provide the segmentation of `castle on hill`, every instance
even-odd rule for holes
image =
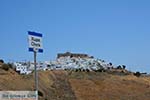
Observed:
[[[89,56],[88,54],[84,54],[76,53],[67,52],[65,53],[59,53],[57,54],[57,58],[66,57],[68,57],[73,58],[71,57],[80,58],[93,58],[93,56]]]

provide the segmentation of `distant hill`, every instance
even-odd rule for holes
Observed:
[[[132,74],[124,75],[116,74],[108,72],[81,72],[69,71],[56,70],[52,71],[39,71],[39,87],[40,95],[39,100],[150,100],[150,77],[137,77]],[[34,90],[34,77],[33,79],[34,74],[33,73],[28,75],[20,75],[13,71],[13,70],[9,69],[9,71],[5,71],[1,69],[0,70],[0,90]]]

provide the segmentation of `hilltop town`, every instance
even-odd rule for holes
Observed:
[[[37,62],[38,75],[39,83],[39,91],[38,89],[39,100],[141,100],[141,99],[145,100],[149,100],[150,96],[150,79],[148,74],[137,72],[132,72],[127,70],[125,65],[121,65],[115,66],[111,62],[107,62],[103,60],[95,58],[86,54],[82,54],[66,52],[67,53],[58,53],[56,60],[53,61]],[[15,62],[6,64],[3,60],[0,60],[0,91],[6,90],[16,91],[24,90],[33,91],[35,90],[34,79],[35,79],[34,74],[34,62]]]
[[[95,58],[92,56],[87,55],[89,54],[75,53],[67,52],[65,53],[58,53],[57,56],[56,60],[51,61],[37,62],[37,70],[41,70],[45,71],[46,70],[72,70],[76,71],[80,70],[81,71],[102,71],[100,72],[107,71],[111,71],[119,69],[122,69],[122,72],[130,73],[129,71],[125,70],[126,66],[124,65],[120,65],[116,66],[111,63],[112,62],[107,62],[103,60]],[[29,61],[27,62],[11,62],[11,65],[14,70],[20,74],[29,74],[33,72],[34,68],[34,62]]]
[[[39,97],[39,100],[149,100],[150,96],[150,76],[144,76],[136,74],[130,73],[125,69],[121,68],[114,68],[101,71],[102,70],[95,70],[90,71],[82,69],[70,70],[64,70],[55,68],[57,69],[53,70],[44,70],[46,71],[40,70],[38,71],[39,87],[38,93]],[[34,83],[34,73],[27,74],[21,74],[15,71],[11,68],[8,69],[6,65],[4,64],[0,64],[0,90],[3,91],[34,91],[35,88]]]
[[[36,67],[37,65],[37,70],[41,71],[52,70],[65,70],[79,72],[83,71],[84,72],[104,72],[117,74],[122,75],[128,75],[132,74],[138,76],[148,76],[150,75],[146,73],[134,72],[128,70],[125,65],[114,65],[110,62],[106,62],[105,60],[95,58],[92,56],[87,55],[89,54],[77,53],[65,52],[67,53],[58,53],[56,59],[51,61],[41,61],[37,62]],[[33,73],[34,71],[34,62],[30,61],[25,61],[27,62],[12,62],[7,64],[4,64],[6,66],[4,66],[7,70],[7,66],[11,68],[19,74],[27,75]],[[4,65],[3,64],[4,62],[2,59],[0,62],[0,66]]]

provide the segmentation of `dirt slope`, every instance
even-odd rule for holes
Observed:
[[[84,78],[80,79],[73,78],[69,80],[73,89],[78,100],[149,100],[150,96],[150,79],[148,78],[138,78],[134,76],[130,75],[126,76],[121,76],[111,75],[104,73],[92,73],[96,75],[92,77],[88,74],[88,78],[86,75]],[[88,73],[83,73],[86,74]],[[76,72],[75,74],[77,74]]]
[[[122,75],[122,76],[99,72],[77,72],[57,71],[40,71],[39,74],[39,90],[43,95],[42,97],[41,95],[39,100],[150,100],[150,77],[140,77],[138,78],[132,75]],[[26,75],[19,75],[13,71],[11,70],[7,72],[3,71],[0,68],[0,90],[34,90],[34,77],[33,79],[34,74]]]

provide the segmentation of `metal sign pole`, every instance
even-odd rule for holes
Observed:
[[[39,33],[28,31],[28,35],[29,45],[29,51],[34,52],[34,68],[35,78],[34,76],[35,80],[35,86],[36,100],[38,100],[38,75],[37,66],[36,57],[38,52],[41,53],[43,52],[42,39],[42,35],[43,34]]]
[[[36,60],[37,53],[35,49],[34,52],[34,64],[35,76],[35,86],[36,96],[36,100],[38,100],[38,75],[36,63],[37,63]]]

